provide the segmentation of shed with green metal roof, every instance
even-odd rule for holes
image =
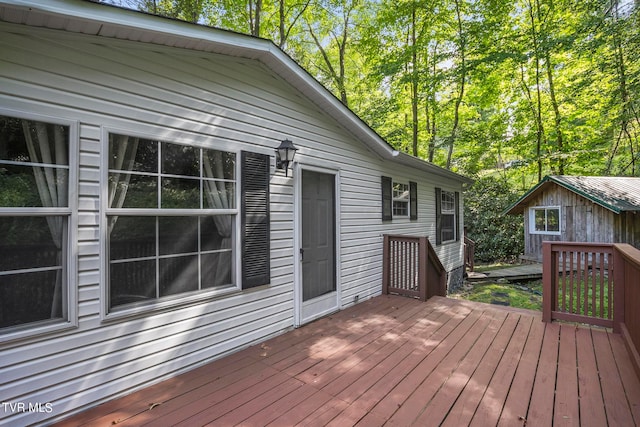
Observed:
[[[640,248],[640,218],[637,214],[640,210],[640,178],[628,177],[550,175],[545,177],[506,210],[506,214],[522,214],[524,219],[524,236],[525,244],[524,259],[535,261],[542,261],[542,241],[601,242],[606,243],[627,243]]]

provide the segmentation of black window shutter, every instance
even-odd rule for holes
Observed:
[[[440,245],[442,242],[442,229],[441,206],[441,188],[435,188],[435,193],[436,223],[436,245]]]
[[[269,156],[261,154],[242,151],[241,156],[241,229],[242,251],[242,289],[264,285],[270,283],[270,226],[269,185],[270,163]]]
[[[460,241],[460,237],[459,226],[461,217],[460,210],[460,194],[459,192],[455,192],[455,217],[454,230],[456,238],[456,241]]]
[[[383,176],[381,178],[382,202],[382,221],[388,221],[392,220],[392,178]]]
[[[410,205],[410,220],[418,220],[418,214],[417,191],[417,183],[409,181],[409,185]]]

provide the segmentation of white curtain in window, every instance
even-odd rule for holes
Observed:
[[[22,120],[23,131],[31,162],[48,165],[68,166],[67,141],[63,126],[57,125],[48,125],[42,122]],[[68,167],[37,166],[32,165],[38,193],[43,207],[68,207]],[[60,216],[46,216],[47,222],[51,233],[52,239],[60,254],[63,243],[64,223]],[[58,270],[54,292],[51,314],[52,318],[62,317],[62,271]],[[61,265],[63,259],[59,258],[57,262]]]
[[[139,142],[139,138],[123,135],[109,134],[109,168],[113,170],[126,171],[132,171],[134,166]],[[131,173],[109,172],[108,199],[108,206],[111,208],[121,208],[124,204],[131,176]],[[118,216],[109,216],[108,231],[110,234],[117,221]]]
[[[203,155],[203,168],[205,178],[213,178],[217,180],[205,180],[205,185],[204,189],[207,199],[212,207],[216,209],[228,209],[233,208],[233,200],[234,196],[233,191],[227,191],[226,181],[218,181],[224,178],[224,157],[222,152],[215,151],[213,163],[208,155]],[[229,215],[214,215],[213,220],[222,239],[221,248],[230,248],[232,232],[232,217]],[[215,280],[214,286],[223,285],[231,270],[232,261],[230,252],[221,252],[218,257]]]

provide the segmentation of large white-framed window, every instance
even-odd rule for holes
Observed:
[[[237,153],[210,148],[129,135],[124,133],[108,132],[108,179],[106,216],[107,238],[107,312],[113,312],[128,308],[189,297],[203,293],[237,288],[236,260],[238,215],[237,196]]]
[[[531,234],[561,235],[560,217],[560,206],[538,206],[529,208],[529,230]]]
[[[75,325],[75,264],[72,259],[70,246],[74,240],[72,214],[75,204],[76,158],[77,123],[60,119],[0,110],[0,341],[4,341],[57,330]]]
[[[409,215],[410,198],[409,191],[409,184],[407,183],[393,182],[393,192],[392,205],[393,217],[408,217]]]

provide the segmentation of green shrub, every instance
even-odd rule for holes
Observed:
[[[472,186],[465,191],[464,206],[465,223],[468,237],[476,242],[475,253],[475,259],[479,262],[510,261],[514,260],[524,251],[524,242],[523,219],[522,215],[507,215],[503,212],[514,202],[518,199],[519,194],[512,190],[506,180],[494,177],[479,178]]]

